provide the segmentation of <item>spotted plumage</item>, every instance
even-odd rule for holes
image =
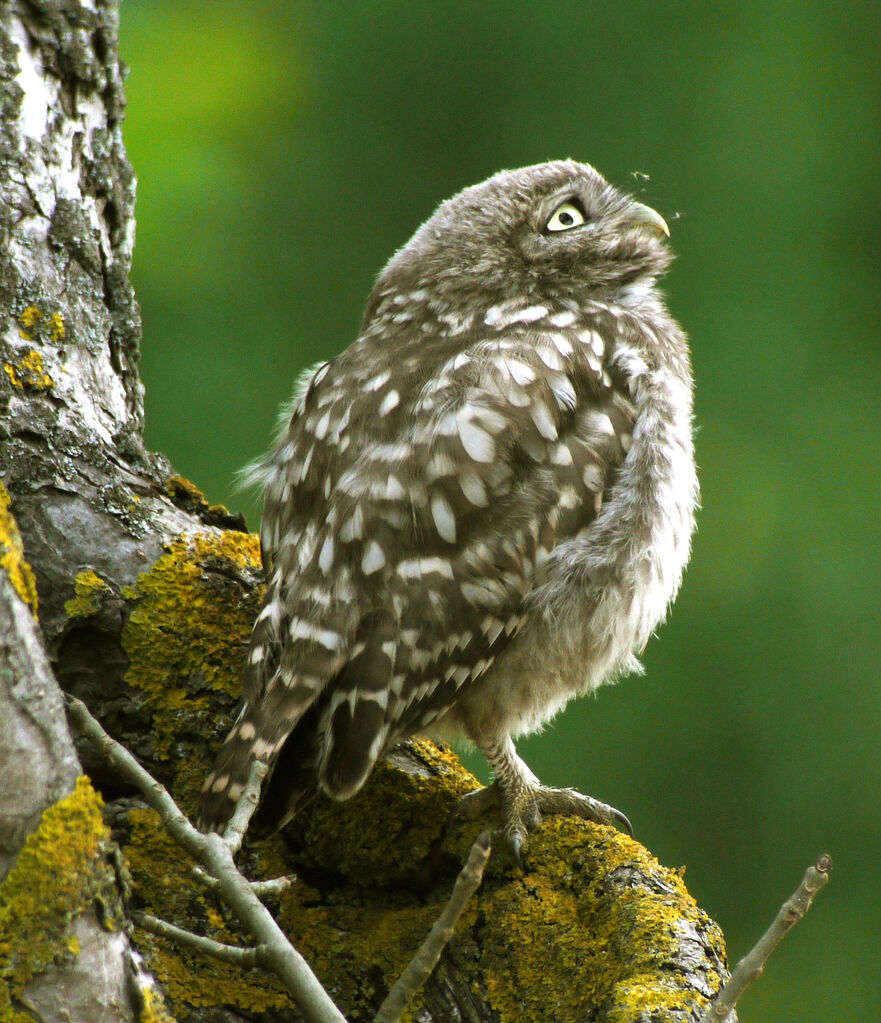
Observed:
[[[360,337],[343,354],[305,375],[274,451],[255,471],[266,490],[261,539],[268,589],[249,650],[242,711],[204,785],[201,820],[207,828],[224,827],[256,756],[274,765],[261,811],[263,827],[284,823],[317,790],[342,800],[359,791],[382,752],[406,736],[467,737],[485,752],[494,770],[495,784],[464,807],[469,814],[500,800],[505,833],[516,851],[542,812],[575,812],[606,822],[621,814],[587,796],[542,787],[514,751],[512,738],[537,728],[570,699],[639,664],[635,661],[677,590],[688,554],[697,494],[691,435],[691,379],[686,341],[654,285],[670,260],[660,216],[611,187],[591,167],[568,160],[499,174],[444,203],[387,265],[370,297]]]

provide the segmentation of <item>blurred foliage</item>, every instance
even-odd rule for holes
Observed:
[[[879,506],[881,382],[878,275],[881,22],[866,5],[661,2],[406,2],[262,3],[126,0],[122,12],[122,52],[131,69],[126,139],[140,181],[135,280],[144,315],[143,373],[147,388],[148,440],[209,493],[259,520],[255,500],[232,489],[233,471],[267,447],[276,410],[299,370],[353,341],[374,275],[441,199],[499,169],[568,155],[587,160],[664,213],[679,257],[667,284],[671,305],[693,338],[703,506],[693,560],[670,623],[646,653],[646,673],[572,706],[542,735],[520,744],[530,765],[546,782],[579,786],[626,809],[643,841],[667,864],[687,863],[690,889],[728,934],[732,959],[744,954],[820,850],[835,856],[833,882],[742,1004],[742,1019],[842,1021],[873,1018],[881,1001],[881,888],[877,874],[881,850],[881,650]]]

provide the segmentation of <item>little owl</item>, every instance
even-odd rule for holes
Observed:
[[[317,790],[342,801],[360,790],[383,751],[411,735],[470,740],[483,752],[493,771],[493,785],[467,796],[460,811],[471,816],[497,803],[505,839],[515,855],[544,813],[572,813],[603,823],[628,821],[618,810],[573,790],[544,787],[517,755],[512,739],[537,729],[570,700],[627,671],[639,670],[637,658],[677,592],[689,551],[698,491],[692,447],[692,383],[686,337],[666,309],[655,282],[671,261],[662,216],[612,187],[589,165],[564,160],[497,174],[444,203],[387,265],[370,296],[360,335],[341,355],[304,374],[276,448],[254,472],[266,489],[261,539],[267,589],[249,646],[242,709],[203,788],[202,826],[224,829],[257,757],[271,766],[258,824],[265,828],[284,824]]]

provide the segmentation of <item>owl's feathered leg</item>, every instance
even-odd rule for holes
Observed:
[[[628,818],[619,810],[573,789],[561,789],[544,786],[517,754],[510,736],[477,745],[491,766],[494,778],[492,785],[468,794],[461,799],[453,811],[453,818],[476,819],[491,807],[500,806],[502,819],[501,834],[518,865],[529,833],[539,824],[544,814],[569,814],[606,825],[619,824],[632,836],[633,830]]]

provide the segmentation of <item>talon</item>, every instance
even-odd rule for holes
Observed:
[[[634,831],[631,823],[625,814],[613,807],[610,807],[612,817],[628,834],[630,838],[634,838]]]
[[[522,852],[524,845],[523,836],[518,832],[510,833],[505,836],[507,847],[517,867],[523,869]]]

